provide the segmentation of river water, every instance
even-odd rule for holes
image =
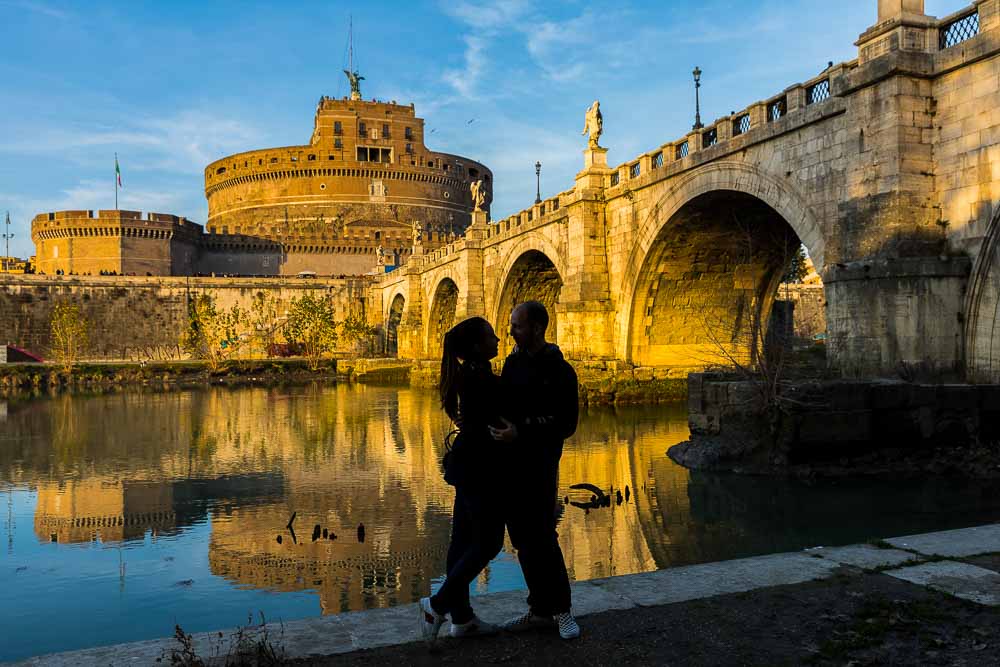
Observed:
[[[408,603],[426,594],[443,576],[453,493],[438,468],[448,424],[430,390],[348,385],[226,389],[78,396],[0,402],[0,499],[4,525],[0,579],[0,662],[42,653],[171,635],[177,623],[190,633],[245,624],[249,612],[283,620]],[[1000,517],[1000,500],[989,486],[948,480],[803,482],[692,473],[672,463],[664,452],[689,434],[683,405],[585,411],[576,434],[566,445],[561,467],[560,538],[571,577],[578,580],[982,523]],[[524,588],[510,543],[473,585],[475,594]],[[628,500],[597,509],[583,509],[593,492],[568,487],[581,483],[628,492]],[[518,480],[510,479],[509,494],[518,493]],[[286,525],[294,512],[294,537]]]

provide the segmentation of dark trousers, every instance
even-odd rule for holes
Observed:
[[[529,591],[528,604],[532,613],[542,616],[549,616],[570,611],[571,599],[568,575],[557,535],[555,507],[558,479],[558,468],[547,474],[523,482],[522,488],[507,508],[506,525],[512,544],[517,551],[518,559]]]
[[[479,493],[474,489],[461,485],[456,488],[451,539],[447,557],[447,574],[445,582],[435,595],[431,596],[431,604],[436,612],[450,614],[452,623],[465,623],[472,619],[474,614],[470,601],[469,587],[478,575],[500,551],[503,545],[504,529],[503,517],[497,508],[494,499]]]

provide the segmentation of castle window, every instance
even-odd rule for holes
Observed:
[[[334,144],[335,148],[339,149],[343,149],[343,144],[341,138],[336,138]],[[332,155],[331,154],[330,159],[334,159]]]
[[[408,154],[412,154],[413,152],[412,144],[408,142],[405,146],[405,152]]]
[[[258,164],[259,166],[263,164],[263,160],[262,159],[258,159]]]
[[[479,173],[478,169],[473,168],[469,168],[469,177],[473,179],[474,179],[478,178],[479,174]]]
[[[316,160],[316,156],[315,154],[312,154],[308,155],[308,160],[310,161],[314,161]]]
[[[367,130],[366,123],[362,121],[363,122],[359,122],[358,127],[358,135],[361,136],[366,136],[367,134]]]
[[[278,158],[277,157],[272,157],[270,160],[271,165],[272,164],[276,164],[278,162]]]
[[[341,121],[335,121],[334,124],[334,134],[337,135],[341,135],[343,134],[343,130],[342,123]]]
[[[335,159],[335,156],[331,154],[329,155],[328,156],[328,160],[332,160],[331,161]]]
[[[298,157],[297,156],[293,156],[289,159],[293,162],[297,162],[298,161]]]
[[[225,173],[226,172],[226,168],[224,167],[219,167],[216,172],[216,174],[220,175]]]
[[[404,134],[404,138],[408,140],[412,140],[413,136],[412,129],[411,127],[405,127]]]
[[[382,136],[385,140],[386,139],[390,138],[390,135],[389,124],[383,124],[382,127]]]
[[[376,231],[374,235],[375,240],[380,240],[381,238],[381,233],[378,231]]]

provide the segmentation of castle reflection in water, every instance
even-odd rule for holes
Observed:
[[[4,479],[38,490],[33,528],[40,542],[74,543],[155,540],[209,522],[208,560],[212,572],[238,585],[280,591],[315,590],[325,613],[398,604],[416,600],[444,572],[453,490],[442,479],[439,463],[449,425],[430,391],[351,385],[265,389],[213,389],[164,393],[130,393],[33,401],[10,407],[0,464]],[[572,576],[577,580],[656,569],[678,559],[671,551],[671,540],[683,536],[688,515],[688,473],[668,462],[665,449],[687,436],[686,416],[675,408],[631,412],[626,419],[606,410],[583,415],[577,435],[567,443],[561,467],[560,538]],[[584,505],[592,493],[568,488],[582,482],[605,490],[630,488],[629,501],[587,510],[562,501],[563,496]],[[316,525],[336,534],[338,539],[311,539]],[[478,589],[491,590],[492,571],[485,571]],[[295,511],[295,540],[285,525]],[[366,540],[359,542],[356,526],[366,525]],[[517,480],[511,480],[510,493],[517,493]]]

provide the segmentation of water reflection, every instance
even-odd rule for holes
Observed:
[[[169,634],[174,622],[185,618],[188,631],[235,625],[250,607],[284,618],[400,604],[418,599],[444,571],[453,490],[442,479],[439,464],[447,423],[431,391],[343,385],[275,389],[212,389],[166,393],[133,393],[11,402],[0,435],[0,479],[8,485],[8,567],[0,571],[0,621],[13,630],[14,644],[0,650],[0,661],[45,651]],[[664,451],[689,433],[682,407],[587,412],[563,456],[559,497],[560,538],[571,577],[580,580],[705,561],[975,523],[995,516],[996,502],[985,488],[934,481],[890,484],[879,482],[804,484],[773,480],[692,474],[670,462]],[[509,544],[475,584],[478,592],[519,588],[524,584]],[[102,612],[84,629],[70,599],[101,606]],[[53,630],[32,640],[31,629],[42,619]],[[30,540],[16,530],[19,514],[33,529]],[[294,512],[295,540],[287,527]]]

